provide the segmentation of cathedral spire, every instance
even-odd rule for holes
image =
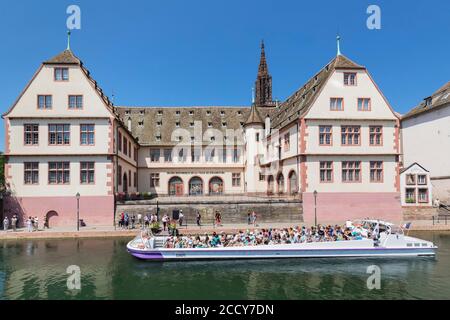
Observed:
[[[261,41],[261,49],[260,64],[259,64],[257,77],[255,85],[255,104],[258,106],[270,106],[273,104],[272,97],[272,78],[269,72],[265,54],[265,48],[264,41]]]

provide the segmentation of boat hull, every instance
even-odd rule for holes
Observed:
[[[201,260],[254,259],[272,259],[295,258],[349,258],[400,257],[436,256],[434,248],[380,248],[376,247],[370,248],[320,249],[259,249],[253,250],[246,248],[229,250],[217,248],[209,249],[165,249],[143,250],[128,247],[128,252],[135,257],[142,260],[159,261],[184,260]]]

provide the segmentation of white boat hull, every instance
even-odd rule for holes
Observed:
[[[349,241],[316,243],[274,245],[249,246],[241,247],[195,248],[182,248],[178,249],[174,248],[138,249],[128,244],[127,248],[130,253],[137,258],[145,260],[161,261],[174,260],[212,260],[235,259],[271,259],[294,258],[339,258],[362,257],[366,258],[375,257],[404,257],[435,256],[436,247],[428,242],[423,242],[420,247],[375,247],[372,240],[360,240],[358,241]]]

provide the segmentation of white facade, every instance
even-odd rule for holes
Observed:
[[[433,198],[433,190],[430,178],[428,171],[417,163],[413,163],[413,164],[403,170],[400,175],[401,194],[401,198],[402,206],[407,207],[431,207]]]

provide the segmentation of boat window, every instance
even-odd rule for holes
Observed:
[[[414,245],[411,243],[407,243],[407,247],[412,247]]]
[[[427,243],[422,243],[422,245],[423,247],[427,247]]]
[[[415,247],[419,247],[420,245],[420,243],[415,243],[414,245]]]

